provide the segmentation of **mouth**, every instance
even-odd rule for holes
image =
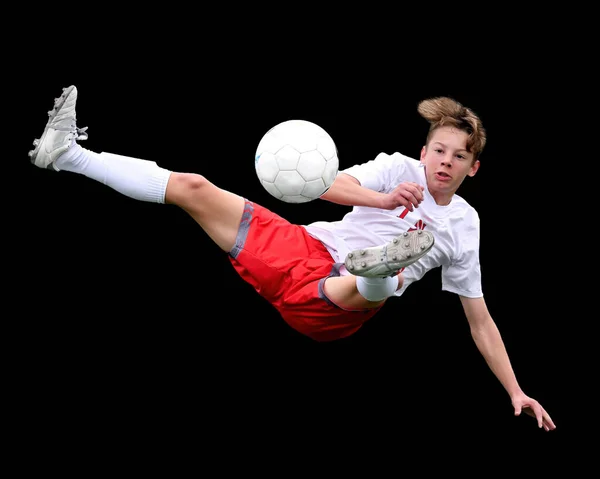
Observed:
[[[440,171],[434,173],[435,178],[441,181],[447,181],[451,180],[452,177],[446,173],[442,171]]]

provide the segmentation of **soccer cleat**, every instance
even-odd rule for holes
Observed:
[[[381,246],[361,249],[348,253],[345,260],[345,266],[350,273],[357,276],[370,277],[386,277],[395,275],[401,269],[415,262],[429,252],[434,244],[434,237],[432,233],[424,230],[413,230],[396,237],[388,244]]]
[[[57,171],[60,171],[54,164],[57,158],[70,148],[77,139],[84,140],[88,137],[86,132],[87,128],[80,129],[76,127],[76,111],[77,89],[73,85],[63,89],[63,92],[60,97],[55,99],[54,108],[48,112],[49,118],[41,138],[34,140],[33,144],[36,148],[28,152],[31,162],[35,165],[41,168],[52,168]]]

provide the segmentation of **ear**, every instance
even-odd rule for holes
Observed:
[[[425,162],[424,160],[427,149],[425,144],[422,148],[420,156],[420,160],[422,164],[425,164]]]
[[[474,164],[472,166],[468,174],[468,176],[473,177],[477,172],[480,166],[480,161],[478,160],[476,160]]]

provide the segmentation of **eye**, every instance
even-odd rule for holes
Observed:
[[[434,151],[438,153],[442,153],[442,150],[438,148],[439,149],[434,149]]]
[[[463,155],[459,154],[456,156],[461,159],[465,159],[467,158]]]

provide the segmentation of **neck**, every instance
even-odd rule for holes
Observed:
[[[433,198],[435,202],[438,206],[446,206],[450,204],[453,196],[454,196],[454,191],[448,193],[448,192],[433,191],[428,188],[429,193]]]

